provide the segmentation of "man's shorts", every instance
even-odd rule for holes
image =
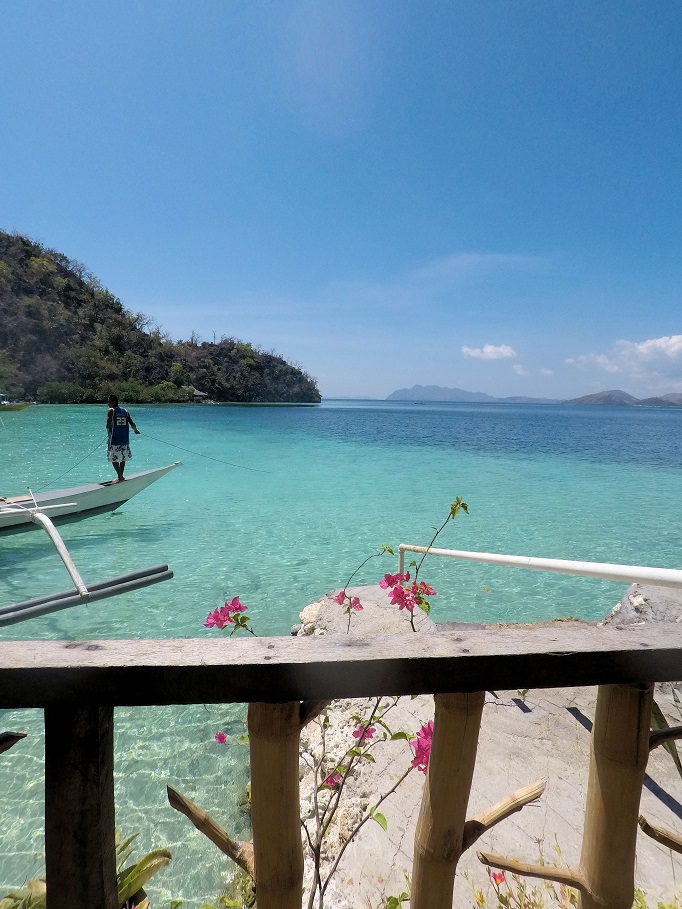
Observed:
[[[108,447],[107,457],[108,461],[115,463],[119,463],[131,460],[132,458],[132,454],[129,445],[112,445]]]

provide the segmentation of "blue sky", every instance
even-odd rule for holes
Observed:
[[[505,0],[468,2],[253,2],[36,2],[25,0],[4,11],[0,40],[0,228],[26,234],[85,263],[131,310],[151,315],[172,338],[233,336],[279,353],[317,377],[322,394],[379,397],[414,383],[461,387],[501,395],[567,397],[614,387],[642,396],[682,389],[682,3]]]

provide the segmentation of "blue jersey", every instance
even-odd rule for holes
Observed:
[[[113,408],[112,426],[109,435],[109,446],[127,446],[129,443],[129,414],[125,409],[118,407]]]

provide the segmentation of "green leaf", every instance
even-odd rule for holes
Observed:
[[[388,553],[392,555],[395,555],[394,551],[391,547],[386,545],[382,545],[382,553]]]
[[[430,611],[430,605],[427,600],[423,602],[418,602],[418,605],[421,610],[427,615],[429,615]]]
[[[413,737],[415,737],[404,731],[394,732],[391,736],[391,741],[403,740],[410,741]]]
[[[116,856],[117,872],[120,872],[126,865],[133,851],[132,843],[139,835],[139,833],[134,833],[127,837],[121,840],[121,832],[117,829],[115,832],[115,842]]]
[[[377,812],[371,814],[372,819],[376,821],[379,825],[385,832],[387,829],[387,822],[385,817],[381,812]]]
[[[362,756],[364,759],[372,763],[376,763],[374,756],[369,752],[365,752]]]
[[[238,737],[236,741],[238,745],[248,745],[249,743],[249,735],[248,733],[244,733]]]
[[[461,509],[468,514],[468,504],[463,501],[461,496],[456,498],[455,502],[451,503],[450,508],[450,517],[455,518]]]
[[[146,882],[171,861],[171,853],[165,849],[160,849],[150,852],[133,865],[118,874],[118,900],[121,905],[143,887]]]

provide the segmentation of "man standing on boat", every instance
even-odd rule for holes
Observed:
[[[140,434],[128,411],[119,407],[118,396],[111,394],[108,399],[108,411],[106,424],[108,433],[108,447],[107,458],[113,465],[117,475],[116,483],[124,480],[125,463],[133,457],[129,445],[129,426],[132,426],[135,433]]]

